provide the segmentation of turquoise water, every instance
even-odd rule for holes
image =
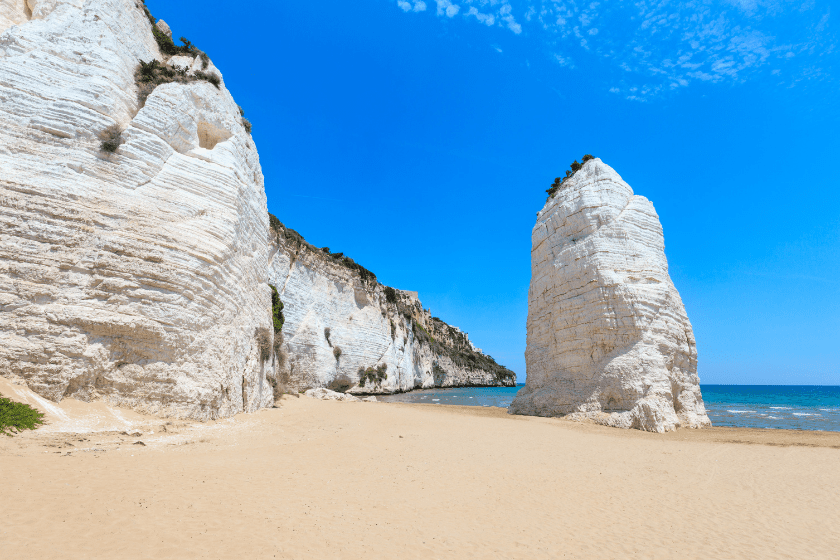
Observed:
[[[840,431],[840,386],[759,386],[713,385],[702,384],[701,388],[708,415],[714,426],[809,430]],[[402,394],[378,397],[383,402],[409,402],[433,404],[507,407],[522,385],[514,388],[463,388],[422,390]]]
[[[711,385],[701,384],[701,389],[709,417],[715,426],[725,426],[809,430],[840,431],[840,386],[761,386]]]

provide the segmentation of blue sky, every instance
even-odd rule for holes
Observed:
[[[269,210],[315,245],[345,252],[393,287],[417,291],[435,315],[467,331],[476,344],[525,379],[525,327],[530,276],[530,233],[550,183],[586,152],[604,159],[640,194],[652,199],[663,224],[671,275],[685,303],[697,337],[701,383],[840,384],[840,113],[838,35],[839,5],[821,1],[574,2],[542,0],[464,0],[252,1],[233,11],[228,2],[146,0],[152,12],[209,54],[251,122],[265,176]]]

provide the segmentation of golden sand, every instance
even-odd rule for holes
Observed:
[[[840,552],[840,434],[718,428],[658,435],[548,419],[508,416],[504,409],[408,404],[326,402],[285,396],[276,408],[212,423],[183,423],[131,415],[131,428],[82,434],[40,430],[0,440],[0,499],[4,518],[0,528],[0,556],[11,559],[175,558],[179,559],[476,558],[570,559],[651,558],[839,558]],[[103,406],[64,402],[61,407]]]

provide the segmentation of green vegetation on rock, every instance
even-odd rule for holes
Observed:
[[[280,299],[279,294],[275,286],[269,285],[272,291],[272,313],[273,327],[276,334],[282,330],[285,319],[283,314],[284,304]]]
[[[570,165],[571,169],[566,171],[565,177],[559,177],[555,178],[554,182],[547,191],[549,199],[553,197],[556,193],[560,189],[567,179],[571,178],[586,162],[594,158],[591,154],[585,154],[582,159],[582,163],[580,163],[576,160]]]
[[[200,57],[202,62],[202,69],[189,74],[187,69],[176,68],[155,60],[148,62],[141,61],[135,71],[135,80],[138,86],[138,100],[141,107],[145,104],[146,99],[158,85],[175,82],[180,83],[188,83],[196,81],[207,81],[219,89],[221,81],[218,75],[204,72],[209,64],[209,58],[206,53],[200,50],[184,37],[179,38],[183,45],[175,45],[172,39],[160,30],[156,25],[157,21],[152,15],[144,3],[142,7],[151,24],[153,33],[161,53],[169,56],[180,55]],[[250,122],[247,126],[243,123],[250,134]]]
[[[142,108],[149,96],[157,86],[167,83],[188,83],[198,81],[206,81],[212,84],[218,89],[221,83],[218,75],[197,71],[189,75],[186,68],[175,68],[167,64],[162,64],[155,59],[147,63],[140,61],[135,72],[135,81],[138,86],[138,100]]]
[[[369,383],[378,387],[381,386],[381,382],[387,378],[387,364],[381,364],[375,368],[371,367],[365,368],[360,366],[358,373],[360,378],[359,385],[364,388],[368,382]]]
[[[13,435],[24,430],[31,430],[35,429],[44,423],[45,414],[27,404],[16,402],[4,397],[0,396],[0,433],[11,437]]]
[[[178,55],[183,55],[202,56],[203,69],[206,69],[209,63],[209,59],[206,54],[198,49],[189,41],[183,37],[179,38],[183,45],[175,45],[174,41],[157,27],[157,20],[151,13],[143,0],[143,10],[151,25],[154,37],[162,54],[171,56]]]
[[[396,290],[394,288],[386,286],[383,290],[384,294],[385,294],[387,303],[396,304],[397,302]]]
[[[342,252],[332,253],[328,252],[329,248],[320,249],[308,243],[301,234],[294,230],[285,226],[277,217],[269,213],[269,220],[270,226],[277,236],[281,236],[292,244],[296,245],[299,251],[305,248],[317,254],[326,256],[335,263],[358,272],[363,284],[375,286],[378,282],[374,273],[357,263],[352,258],[345,256]]]
[[[122,132],[117,124],[114,124],[103,130],[99,135],[101,141],[100,150],[108,153],[112,153],[116,152],[120,145],[126,141],[120,137]]]

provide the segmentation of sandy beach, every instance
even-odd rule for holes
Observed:
[[[659,435],[549,419],[509,416],[504,409],[410,404],[324,402],[307,398],[283,397],[276,408],[211,423],[171,422],[130,413],[131,429],[77,434],[44,430],[0,439],[0,499],[5,511],[0,538],[4,558],[548,558],[835,558],[840,545],[840,468],[840,434],[716,428]],[[93,406],[67,400],[61,408]]]

